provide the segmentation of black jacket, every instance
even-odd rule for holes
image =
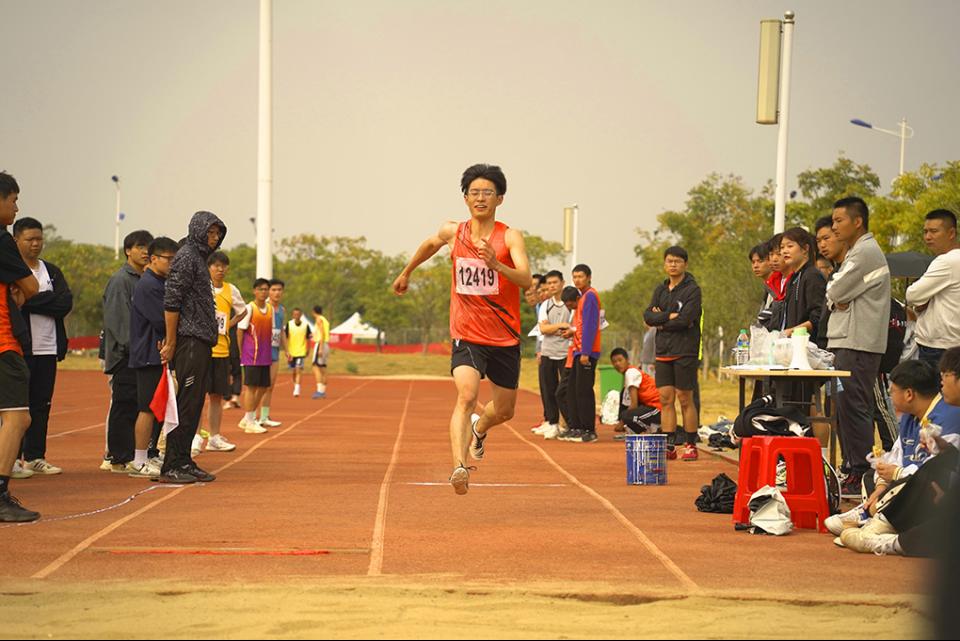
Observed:
[[[657,328],[656,339],[656,353],[657,357],[672,356],[699,356],[701,335],[700,323],[702,311],[702,298],[700,288],[691,274],[687,273],[682,281],[671,291],[669,287],[669,278],[659,285],[655,290],[650,304],[644,313],[644,319],[647,324]],[[675,312],[680,314],[677,318],[669,321],[669,315]],[[654,307],[660,308],[662,312],[653,312]]]
[[[785,305],[784,316],[781,326],[774,329],[789,329],[807,321],[811,321],[810,341],[815,343],[820,334],[825,334],[826,325],[821,325],[821,316],[824,308],[826,281],[820,271],[813,264],[808,264],[791,276],[784,301]]]
[[[26,336],[23,346],[25,356],[30,356],[32,352],[31,315],[35,314],[52,317],[56,326],[57,360],[62,361],[67,354],[68,342],[64,319],[71,312],[73,305],[73,296],[68,284],[61,270],[55,265],[47,261],[43,261],[45,265],[53,286],[53,290],[39,293],[25,302],[21,310],[26,326]]]
[[[186,243],[180,249],[173,260],[166,282],[164,305],[165,311],[180,312],[177,336],[195,338],[207,343],[212,347],[217,344],[218,334],[212,285],[206,260],[213,251],[207,244],[207,231],[213,225],[218,225],[221,230],[220,245],[226,236],[226,226],[214,213],[199,210],[193,216],[189,225],[189,232]]]
[[[147,268],[134,290],[130,313],[130,343],[129,368],[136,369],[151,366],[158,366],[162,364],[157,344],[165,339],[164,288],[165,280]]]

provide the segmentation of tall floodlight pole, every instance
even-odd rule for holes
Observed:
[[[120,250],[120,225],[121,221],[120,200],[120,181],[118,175],[113,175],[111,178],[115,185],[116,190],[115,209],[115,260],[119,260]]]
[[[259,113],[258,136],[258,201],[256,221],[257,253],[257,277],[272,279],[272,89],[272,0],[260,0],[259,69]]]
[[[577,248],[579,208],[577,204],[564,208],[564,251],[571,255],[570,272],[577,264]]]
[[[795,14],[791,11],[786,11],[782,22],[766,20],[761,23],[760,81],[758,87],[758,101],[757,122],[761,124],[779,124],[776,174],[774,232],[779,233],[783,231],[785,226],[785,218],[788,140],[789,126],[789,108],[793,34],[795,23]],[[777,84],[780,90],[777,95]],[[775,28],[779,22],[779,29]]]

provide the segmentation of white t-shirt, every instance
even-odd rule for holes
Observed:
[[[32,345],[32,353],[36,356],[42,356],[57,355],[56,321],[53,317],[34,313],[30,314]],[[45,264],[41,259],[37,269],[30,268],[39,284],[39,293],[53,291],[53,284]]]
[[[558,302],[551,298],[541,304],[538,317],[538,329],[540,321],[550,324],[572,323],[573,313],[562,302]],[[565,360],[570,342],[569,338],[565,339],[558,334],[543,336],[543,343],[541,347],[541,355],[552,360]]]
[[[924,275],[910,286],[906,291],[906,300],[908,304],[917,305],[928,304],[927,308],[917,316],[915,335],[917,344],[936,349],[947,349],[960,344],[960,249],[955,249],[934,258]]]
[[[635,388],[639,391],[643,376],[643,373],[635,367],[629,367],[624,374],[624,381],[622,399],[621,404],[626,407],[629,407],[631,403],[630,388]]]

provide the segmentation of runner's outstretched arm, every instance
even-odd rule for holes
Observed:
[[[431,258],[445,245],[449,245],[456,235],[458,224],[450,220],[442,226],[437,234],[427,238],[419,247],[407,265],[393,283],[393,290],[396,295],[403,295],[407,291],[411,274],[417,267]]]

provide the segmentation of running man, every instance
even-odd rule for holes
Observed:
[[[506,178],[498,166],[479,164],[466,169],[461,180],[461,188],[472,219],[459,223],[451,221],[444,223],[437,234],[426,239],[393,284],[394,293],[401,295],[408,291],[411,273],[445,246],[451,247],[452,277],[450,311],[450,328],[453,345],[451,371],[459,394],[450,422],[451,443],[454,469],[449,480],[457,495],[467,494],[470,468],[465,465],[468,453],[477,461],[484,457],[484,443],[489,429],[512,418],[515,408],[520,368],[520,293],[531,286],[532,280],[522,233],[495,219],[497,207],[502,204],[506,188]],[[481,415],[471,414],[477,404],[480,381],[486,377],[490,379],[493,400],[483,408]]]
[[[319,304],[313,307],[314,325],[314,345],[312,357],[312,370],[316,385],[316,390],[312,396],[313,400],[326,398],[327,368],[329,353],[330,323],[323,315],[323,310]]]
[[[287,354],[289,366],[292,372],[294,388],[293,397],[300,397],[300,384],[308,349],[308,342],[312,336],[309,323],[304,319],[300,308],[293,308],[292,313],[292,318],[287,324],[284,330],[288,348]]]

